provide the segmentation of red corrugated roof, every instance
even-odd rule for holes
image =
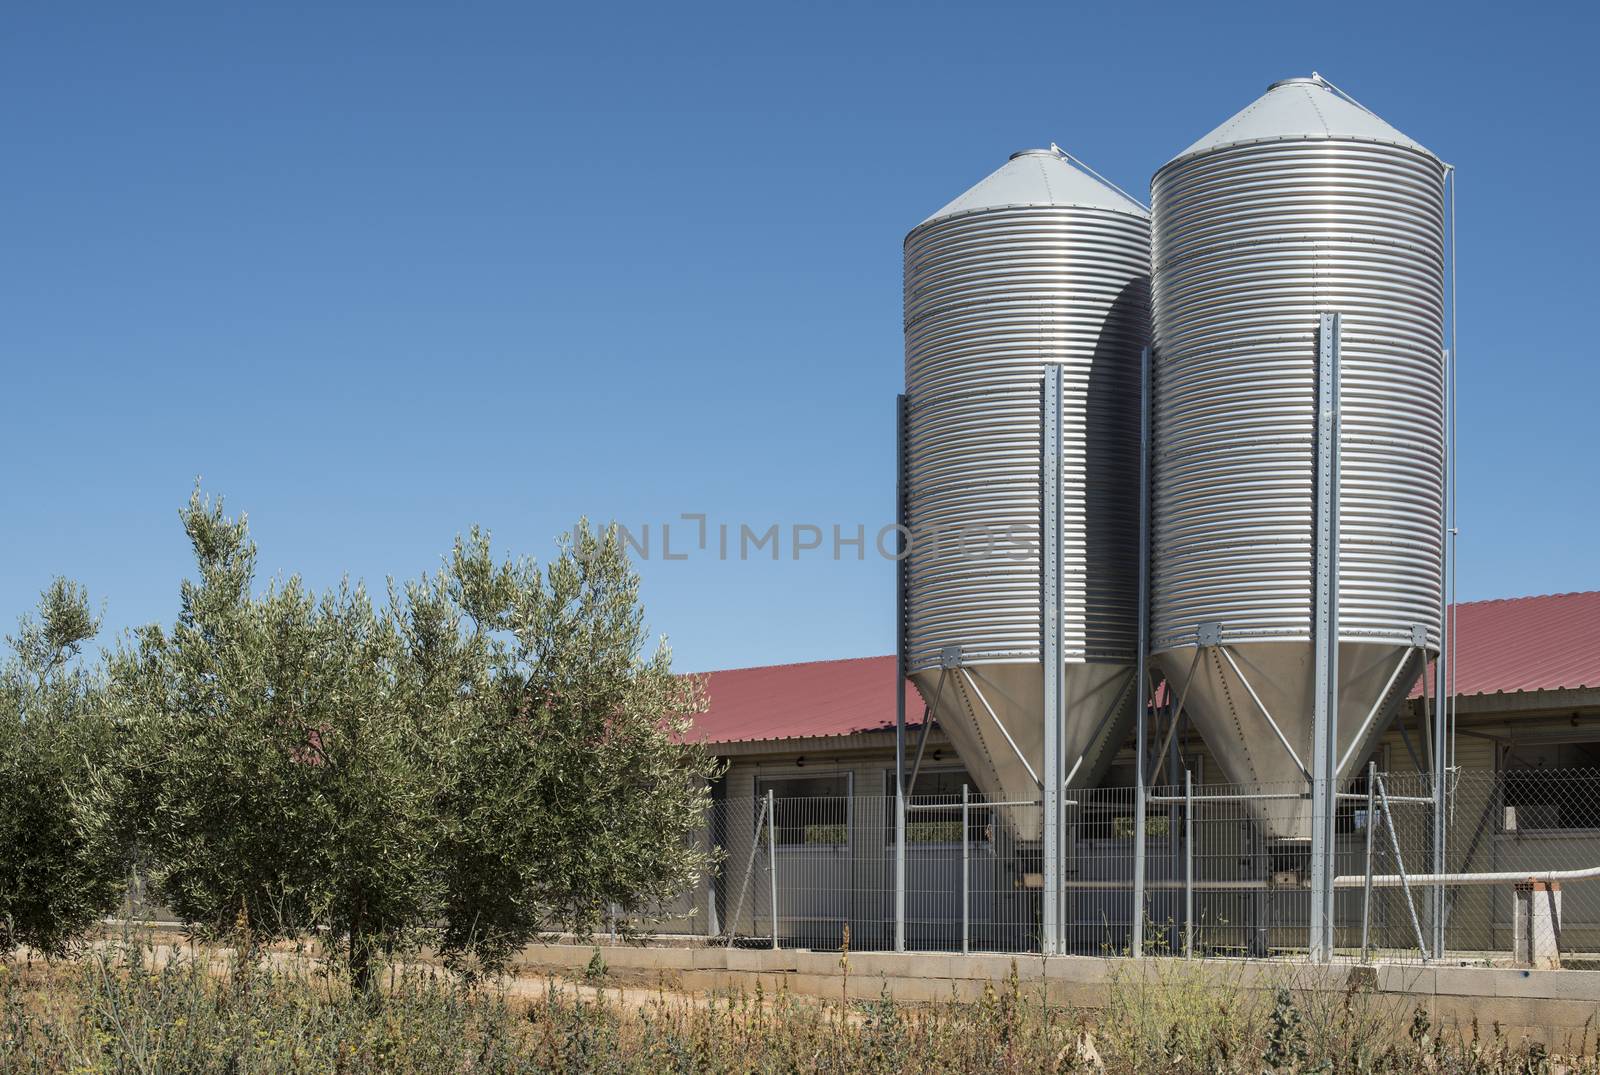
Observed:
[[[788,739],[893,729],[895,713],[894,656],[884,656],[705,672],[709,710],[695,720],[695,735],[710,743]],[[1456,607],[1456,693],[1462,696],[1600,687],[1600,591],[1463,603]],[[907,722],[919,725],[925,710],[919,694],[907,684]]]
[[[895,719],[894,659],[893,655],[726,670],[704,673],[709,709],[694,720],[696,734],[711,743],[842,735],[893,728]],[[907,683],[907,722],[920,725],[924,706],[914,687]]]
[[[1454,691],[1457,696],[1467,696],[1600,687],[1600,590],[1463,603],[1456,606]]]

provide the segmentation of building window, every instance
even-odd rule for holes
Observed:
[[[757,801],[753,805],[756,816],[760,817],[769,789],[774,797],[774,824],[778,847],[840,847],[849,845],[851,816],[850,773],[786,777],[758,778],[756,784]],[[765,841],[767,829],[764,825],[760,838]]]
[[[1360,799],[1340,798],[1336,805],[1336,833],[1346,835],[1365,832],[1369,819],[1367,803]],[[1366,767],[1362,767],[1346,789],[1348,793],[1365,797],[1368,793],[1368,772]]]
[[[1600,829],[1600,741],[1521,743],[1507,747],[1501,761],[1503,796],[1502,832],[1567,831],[1581,829]]]

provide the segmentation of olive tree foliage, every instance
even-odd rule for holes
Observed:
[[[140,843],[155,892],[179,917],[208,931],[276,940],[322,930],[344,951],[357,984],[368,983],[375,961],[413,942],[432,940],[462,969],[494,969],[544,929],[592,933],[613,906],[626,915],[649,916],[692,885],[711,860],[699,840],[714,762],[687,739],[690,718],[704,705],[697,681],[673,676],[665,644],[647,657],[638,582],[614,528],[596,534],[583,522],[544,571],[528,560],[496,561],[483,532],[460,539],[439,573],[389,587],[388,603],[376,607],[362,588],[346,584],[318,598],[295,577],[255,592],[256,551],[245,523],[196,491],[181,516],[195,555],[197,578],[182,584],[180,617],[169,631],[148,627],[113,662],[114,695],[132,730],[127,766]]]
[[[99,667],[85,667],[79,655],[83,644],[96,636],[99,625],[82,586],[58,577],[42,596],[37,617],[23,616],[17,634],[6,639],[12,652],[0,668],[0,956],[21,943],[52,956],[65,954],[90,926],[117,906],[125,892],[128,862],[114,759],[117,736],[104,702],[104,682]]]
[[[562,543],[557,558],[542,572],[531,560],[495,560],[486,536],[475,528],[455,549],[442,576],[407,588],[405,628],[420,693],[457,709],[452,748],[444,754],[438,813],[449,821],[442,859],[442,950],[458,964],[499,968],[510,954],[545,930],[563,930],[587,937],[613,913],[623,925],[656,917],[715,863],[701,835],[717,762],[689,738],[691,718],[705,707],[699,680],[673,675],[665,641],[649,654],[637,578],[615,526],[595,532],[584,519]]]
[[[270,940],[321,930],[344,952],[358,984],[366,985],[376,956],[407,942],[435,906],[439,821],[433,812],[429,732],[405,710],[401,668],[406,652],[389,616],[379,613],[362,587],[345,584],[316,597],[295,576],[253,595],[257,554],[244,520],[225,517],[221,500],[205,500],[197,490],[181,516],[195,556],[197,578],[182,583],[180,615],[170,632],[148,627],[116,661],[116,683],[135,728],[129,763],[141,848],[148,858],[152,888],[179,917],[206,932]]]

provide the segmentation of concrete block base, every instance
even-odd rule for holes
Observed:
[[[1561,889],[1558,883],[1530,881],[1514,886],[1513,948],[1512,961],[1519,966],[1547,969],[1558,969],[1561,964]]]
[[[1600,1022],[1600,971],[1390,964],[1312,966],[1290,962],[1062,957],[925,953],[851,953],[847,978],[839,952],[706,948],[693,950],[630,946],[601,946],[602,959],[618,978],[667,985],[690,991],[762,990],[833,999],[871,1000],[885,994],[904,1003],[979,1000],[986,988],[1003,989],[1014,970],[1022,988],[1055,1004],[1091,1011],[1106,1005],[1114,978],[1128,987],[1158,986],[1178,975],[1215,975],[1235,988],[1266,992],[1284,984],[1296,990],[1370,993],[1375,1003],[1392,1009],[1401,1033],[1413,1008],[1423,1006],[1436,1028],[1500,1027],[1510,1038],[1539,1040],[1552,1049],[1578,1049]],[[519,973],[581,976],[595,949],[590,946],[554,944],[525,949],[517,963]]]

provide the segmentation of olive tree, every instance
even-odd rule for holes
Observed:
[[[182,584],[180,615],[169,633],[151,627],[118,659],[117,683],[136,729],[129,767],[137,799],[141,850],[149,857],[152,888],[178,916],[208,932],[269,941],[320,929],[344,952],[357,985],[367,985],[375,956],[409,940],[434,908],[439,821],[433,810],[428,732],[401,705],[399,665],[406,653],[389,617],[379,612],[361,587],[347,584],[316,597],[295,576],[253,594],[256,554],[245,520],[225,517],[221,500],[205,501],[197,490],[181,517],[195,555],[197,578]]]
[[[437,812],[447,823],[442,859],[441,948],[458,963],[497,969],[518,948],[549,929],[590,935],[614,909],[623,923],[655,917],[713,864],[700,839],[717,762],[689,738],[690,721],[705,705],[699,681],[673,674],[665,641],[649,654],[638,581],[614,526],[595,533],[585,520],[563,541],[557,557],[543,572],[530,560],[494,560],[487,537],[476,530],[457,544],[442,576],[409,586],[405,623],[416,690],[451,710],[452,746],[443,756]]]
[[[0,669],[0,955],[22,943],[51,956],[64,954],[88,927],[115,908],[125,893],[128,863],[115,764],[116,734],[104,702],[103,678],[98,668],[84,667],[80,648],[97,634],[98,625],[83,587],[58,577],[42,596],[37,617],[23,616],[17,635],[6,637],[12,652]]]
[[[592,933],[610,908],[648,918],[693,884],[710,859],[697,840],[715,764],[686,736],[702,701],[698,682],[673,675],[664,643],[648,656],[637,580],[614,528],[597,533],[582,523],[545,571],[526,560],[496,562],[481,531],[459,540],[441,572],[389,588],[389,602],[379,609],[360,586],[345,585],[317,598],[295,577],[255,593],[256,554],[246,524],[196,492],[182,514],[198,576],[182,585],[180,615],[170,631],[147,627],[114,661],[115,700],[133,732],[126,765],[140,841],[154,890],[180,917],[209,931],[276,939],[322,930],[344,951],[357,984],[367,984],[375,959],[411,941],[434,939],[459,967],[492,969],[544,929]]]

